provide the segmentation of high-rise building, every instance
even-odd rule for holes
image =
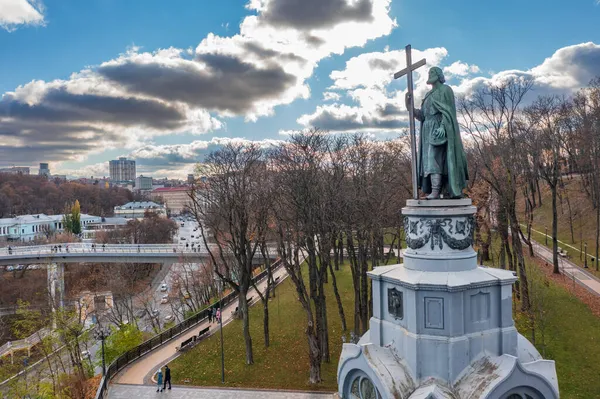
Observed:
[[[121,157],[117,160],[111,160],[109,163],[109,168],[110,176],[111,180],[115,182],[128,181],[135,181],[136,177],[136,164],[134,160],[128,160],[124,157]]]
[[[38,176],[44,176],[49,177],[50,175],[49,164],[47,163],[40,163],[39,166]]]

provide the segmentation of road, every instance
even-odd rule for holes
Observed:
[[[600,296],[600,279],[597,278],[590,273],[579,267],[569,260],[563,257],[559,257],[559,270],[565,275],[575,280],[579,284],[593,293]],[[552,250],[532,240],[535,254],[543,259],[551,265],[553,262]]]

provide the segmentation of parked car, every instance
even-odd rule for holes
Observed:
[[[88,350],[85,350],[81,352],[81,358],[84,359],[88,359],[90,358],[90,354]]]
[[[180,240],[186,240],[186,238],[184,237],[180,237]]]
[[[172,314],[168,314],[170,315],[165,316],[164,320],[166,321],[164,322],[169,322],[173,320],[174,320],[174,315]]]
[[[159,310],[155,309],[152,309],[151,312],[152,317],[158,317],[159,313],[160,314]]]
[[[163,295],[161,299],[161,304],[165,304],[168,303],[169,297],[168,299],[168,295]]]
[[[164,284],[161,284],[160,291],[165,292],[168,290],[168,287],[166,283],[162,283]]]

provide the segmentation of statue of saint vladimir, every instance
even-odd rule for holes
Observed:
[[[428,82],[433,88],[424,96],[421,109],[414,109],[414,118],[421,122],[417,164],[417,178],[418,186],[424,193],[429,194],[426,199],[438,199],[442,193],[450,198],[461,198],[468,179],[467,163],[457,120],[454,94],[451,88],[444,84],[445,80],[442,70],[437,67],[432,67],[429,71]],[[411,101],[408,92],[406,98],[407,110]]]

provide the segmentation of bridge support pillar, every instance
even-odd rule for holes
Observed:
[[[53,263],[48,265],[47,270],[48,291],[50,295],[50,299],[53,312],[55,311],[57,307],[60,308],[64,307],[64,264],[60,263]]]

